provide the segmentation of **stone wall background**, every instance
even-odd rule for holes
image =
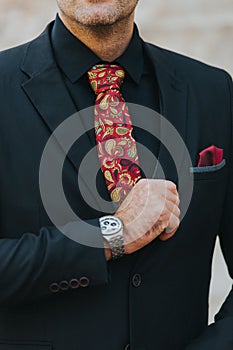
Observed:
[[[137,13],[139,22],[143,28],[142,33],[145,38],[157,44],[207,62],[207,63],[221,67],[227,70],[232,74],[233,70],[232,58],[233,58],[233,0],[181,0],[141,0]]]
[[[233,0],[227,0],[140,0],[136,16],[136,20],[139,26],[141,34],[143,38],[158,45],[171,49],[198,59],[210,64],[221,67],[233,74]],[[44,29],[47,23],[54,18],[56,11],[56,0],[0,0],[0,49],[5,49],[19,44],[31,39]],[[210,322],[215,314],[228,292],[232,282],[227,274],[226,267],[220,252],[219,244],[217,244],[214,258],[210,296]]]

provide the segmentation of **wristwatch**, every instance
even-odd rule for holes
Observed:
[[[124,254],[124,246],[123,229],[123,225],[120,219],[114,216],[108,215],[110,216],[104,216],[99,219],[101,232],[105,241],[108,243],[112,253],[112,259],[117,259],[123,256]]]

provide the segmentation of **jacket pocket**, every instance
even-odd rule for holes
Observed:
[[[191,167],[190,170],[190,174],[191,172],[194,176],[194,180],[199,180],[204,179],[202,180],[209,179],[214,179],[218,177],[218,175],[222,174],[224,172],[226,164],[226,160],[224,159],[223,158],[222,162],[216,165],[199,167]]]
[[[0,340],[0,350],[52,350],[52,346],[51,343],[46,342],[42,342],[24,341],[16,341]]]

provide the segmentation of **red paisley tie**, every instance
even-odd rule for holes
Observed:
[[[138,155],[135,141],[131,134],[133,129],[128,108],[120,92],[120,88],[124,78],[125,72],[120,66],[108,64],[100,64],[93,67],[88,73],[90,83],[97,97],[96,98],[94,116],[94,123],[99,162],[106,181],[107,187],[112,200],[115,202],[121,203],[135,184],[141,177],[141,172],[139,166]]]

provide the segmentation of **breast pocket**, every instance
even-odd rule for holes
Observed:
[[[52,350],[52,346],[50,343],[46,342],[36,342],[30,341],[32,342],[22,341],[11,341],[3,340],[5,341],[0,341],[0,350]]]
[[[222,213],[227,186],[227,170],[226,161],[224,158],[221,163],[212,166],[198,167],[193,167],[189,170],[193,175],[193,185],[194,183],[191,205],[192,208],[196,214],[196,220],[200,221],[208,219],[207,221],[211,219],[213,222],[216,218],[218,220]]]
[[[224,209],[224,200],[225,200],[228,183],[227,178],[227,163],[225,158],[220,164],[206,167],[192,167],[190,170],[193,176],[193,192],[189,208],[185,220],[187,226],[187,230],[191,232],[189,239],[197,239],[204,240],[206,245],[213,241],[217,233]],[[191,230],[190,227],[190,222],[191,224]]]
[[[218,179],[219,176],[223,174],[226,167],[226,160],[224,159],[223,158],[222,162],[216,165],[199,167],[191,167],[190,170],[190,174],[191,172],[194,176],[194,181],[197,180],[213,180]]]

